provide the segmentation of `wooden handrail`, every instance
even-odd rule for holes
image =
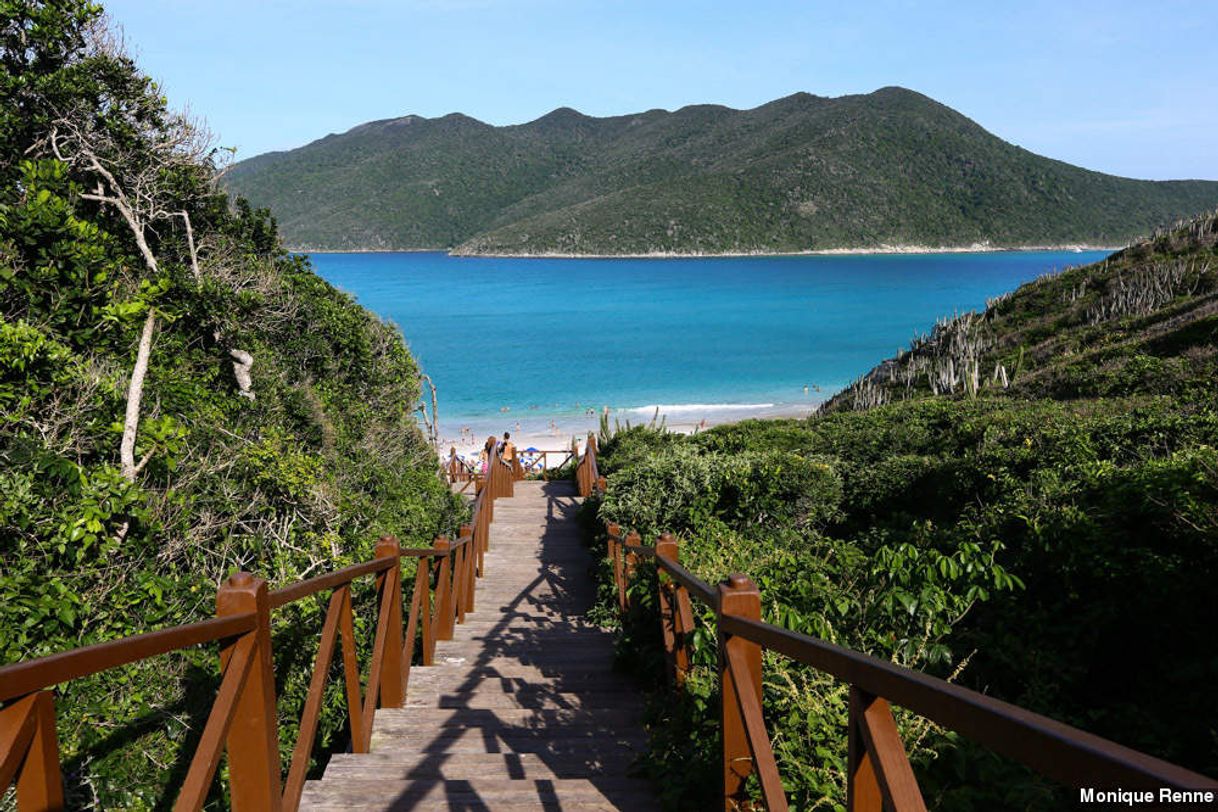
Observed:
[[[452,629],[474,606],[478,578],[482,577],[495,499],[512,493],[511,470],[500,461],[496,448],[491,455],[490,473],[474,502],[472,524],[463,525],[457,541],[437,540],[430,549],[402,549],[392,536],[379,539],[375,558],[268,591],[265,582],[246,573],[236,573],[218,590],[216,618],[97,644],[0,667],[0,769],[0,795],[16,780],[18,810],[64,808],[53,696],[46,688],[114,668],[201,644],[221,642],[221,683],[175,804],[175,810],[198,810],[205,803],[224,751],[228,752],[230,792],[235,809],[294,810],[298,807],[317,730],[325,687],[336,648],[341,648],[352,751],[367,752],[376,708],[403,705],[418,634],[422,635],[421,661],[432,664],[438,631],[452,636]],[[289,770],[282,784],[271,646],[270,612],[327,590],[331,592]],[[377,623],[366,681],[360,678],[350,587],[357,578],[375,574]],[[403,618],[401,561],[411,557],[417,562],[408,618]]]
[[[761,621],[759,617],[747,617],[723,611],[717,600],[707,600],[710,586],[672,559],[658,554],[655,548],[637,548],[637,554],[654,560],[658,572],[664,572],[715,611],[721,640],[742,639],[823,671],[851,685],[871,708],[872,701],[893,702],[1065,784],[1077,786],[1119,786],[1131,789],[1218,789],[1216,780],[1014,705],[885,660]],[[904,768],[894,764],[887,727],[877,733],[876,712],[870,711],[864,741],[876,776],[884,786],[876,786],[886,800],[893,785],[892,808],[920,808],[905,791]],[[636,549],[633,545],[622,544],[620,527],[609,526],[611,540],[621,548]]]
[[[726,617],[719,622],[729,633],[740,634],[764,646],[893,702],[1021,762],[1047,776],[1064,782],[1099,786],[1205,788],[1218,788],[1217,781],[1011,704],[883,660],[766,623]]]
[[[577,450],[548,450],[522,451],[518,449],[516,455],[510,462],[500,460],[500,466],[510,472],[511,481],[519,481],[529,474],[561,467],[571,460],[579,457]],[[498,469],[488,463],[487,471],[483,473],[457,455],[454,446],[441,466],[445,479],[452,485],[464,483],[457,493],[465,493],[472,483],[477,492]],[[490,437],[487,442],[494,447],[493,456],[498,457],[498,446],[495,437]],[[562,455],[562,460],[556,465],[550,465],[549,460],[550,455]],[[510,487],[505,493],[500,482],[498,496],[511,495]],[[527,464],[521,459],[526,455],[530,458]]]
[[[212,619],[105,642],[0,667],[0,701],[6,701],[35,691],[170,652],[246,633],[254,627],[255,617],[251,614]]]
[[[715,612],[722,667],[725,809],[738,801],[745,776],[757,769],[768,809],[786,808],[780,785],[767,766],[772,755],[767,738],[763,744],[764,725],[746,692],[755,698],[761,671],[749,672],[733,641],[746,641],[759,652],[765,648],[834,676],[851,686],[849,809],[922,810],[926,809],[888,707],[890,701],[1069,786],[1134,789],[1218,790],[1218,781],[1019,707],[908,668],[761,621],[760,610],[740,612],[736,595],[752,586],[747,576],[735,575],[714,588],[679,564],[678,542],[667,533],[660,536],[654,548],[642,545],[615,523],[605,523],[609,550],[621,611],[628,610],[630,569],[623,561],[624,555],[655,562],[665,653],[676,688],[681,687],[692,618],[680,605],[691,594]]]
[[[350,583],[357,578],[364,575],[383,572],[393,566],[394,562],[380,558],[375,558],[369,561],[351,565],[339,570],[302,581],[269,593],[270,604],[272,609],[281,607],[322,591]],[[432,554],[431,550],[420,550],[421,553]]]

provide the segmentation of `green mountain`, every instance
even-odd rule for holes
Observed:
[[[460,253],[607,253],[792,251],[905,244],[956,246],[985,242],[999,246],[1087,243],[1113,245],[1218,204],[1218,181],[1134,181],[1074,167],[1008,144],[952,109],[910,90],[890,86],[866,95],[826,98],[800,93],[746,111],[711,105],[596,119],[564,107],[526,124],[496,128],[457,113],[432,120],[415,116],[370,122],[291,151],[265,154],[234,165],[226,178],[228,188],[273,211],[289,244],[300,249],[450,249]]]

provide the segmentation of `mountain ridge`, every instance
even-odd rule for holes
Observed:
[[[289,151],[260,155],[234,165],[226,179],[229,189],[273,210],[291,247],[303,250],[447,250],[463,254],[658,254],[795,253],[813,250],[909,245],[927,246],[1125,244],[1137,234],[1218,205],[1218,181],[1149,181],[1119,178],[1043,157],[1002,140],[955,110],[914,91],[889,86],[870,93],[829,98],[799,92],[744,111],[710,103],[598,118],[564,106],[523,124],[494,126],[457,112],[434,118],[411,115],[371,121]]]

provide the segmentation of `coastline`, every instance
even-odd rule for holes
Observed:
[[[452,448],[467,459],[475,458],[489,435],[501,438],[504,431],[509,432],[516,447],[522,451],[529,448],[548,451],[566,451],[574,438],[582,449],[587,433],[599,431],[600,415],[535,415],[524,417],[510,413],[497,416],[484,416],[468,420],[441,420],[439,457],[447,459]],[[681,404],[659,407],[659,414],[667,431],[682,434],[693,434],[716,426],[736,423],[751,419],[807,418],[824,400],[819,397],[814,401],[798,403],[764,404]],[[656,405],[610,410],[610,423],[617,421],[624,427],[627,422],[635,426],[648,424],[656,413]],[[467,434],[460,430],[466,427],[471,429]]]
[[[386,254],[411,253],[452,253],[447,249],[441,247],[433,248],[403,248],[391,249],[369,248],[329,249],[316,249],[289,247],[285,247],[286,252],[294,254]]]
[[[1109,246],[1080,243],[1053,245],[995,246],[987,243],[975,243],[965,246],[886,245],[867,247],[849,247],[784,251],[698,252],[662,252],[601,254],[597,253],[546,252],[524,253],[500,252],[463,252],[455,249],[433,248],[371,249],[308,249],[288,248],[289,253],[304,254],[386,254],[409,253],[444,253],[452,257],[469,258],[554,259],[696,259],[766,257],[829,256],[918,255],[1018,252],[1070,252],[1103,251],[1112,252],[1124,249],[1125,245]]]
[[[767,257],[835,256],[918,255],[1016,252],[1055,252],[1118,251],[1126,246],[1101,246],[1086,244],[1009,246],[993,246],[983,242],[965,246],[883,245],[874,247],[811,249],[798,251],[687,252],[662,252],[605,254],[550,252],[528,253],[491,252],[468,253],[449,251],[450,256],[474,258],[560,259],[694,259]]]

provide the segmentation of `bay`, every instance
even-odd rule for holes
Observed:
[[[984,308],[986,300],[1043,274],[1102,259],[1106,251],[1008,251],[979,253],[833,255],[641,259],[585,259],[453,257],[443,253],[333,253],[310,255],[317,273],[402,330],[416,358],[438,387],[441,423],[447,441],[454,441],[465,426],[477,437],[514,428],[529,436],[567,437],[596,424],[588,409],[638,421],[651,417],[658,404],[671,425],[693,425],[742,417],[802,413],[905,345],[942,315]]]

